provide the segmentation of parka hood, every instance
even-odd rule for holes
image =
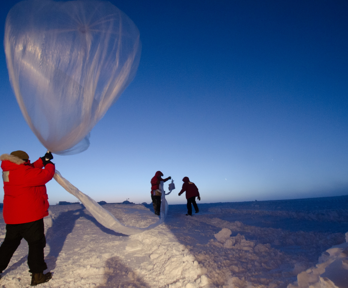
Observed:
[[[155,175],[156,177],[160,177],[164,175],[163,174],[161,171],[157,171]]]
[[[9,161],[15,164],[19,165],[27,162],[23,160],[16,156],[11,155],[7,154],[2,154],[0,157],[0,161]]]

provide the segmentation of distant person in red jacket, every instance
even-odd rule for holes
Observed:
[[[188,177],[184,177],[182,180],[184,183],[181,190],[178,195],[180,196],[182,193],[186,191],[187,206],[188,212],[186,215],[188,216],[188,215],[192,216],[192,208],[191,204],[194,206],[195,212],[196,213],[200,212],[199,211],[198,206],[195,199],[197,196],[198,200],[201,200],[200,195],[198,189],[194,183],[190,181]]]
[[[44,223],[43,218],[48,215],[49,204],[45,184],[53,178],[55,171],[55,166],[50,160],[54,158],[50,152],[31,164],[27,153],[23,151],[14,151],[10,155],[4,154],[0,156],[4,185],[3,216],[6,224],[6,236],[0,248],[0,274],[4,271],[8,265],[13,255],[23,238],[28,242],[29,251],[28,254],[28,261],[29,271],[32,275],[31,285],[34,286],[49,281],[53,276],[50,272],[43,274],[47,267],[44,258],[44,249],[46,242],[44,231]]]
[[[170,176],[164,179],[162,179],[163,174],[161,171],[157,171],[155,174],[155,175],[151,180],[151,197],[153,205],[155,215],[160,215],[161,199],[161,193],[164,192],[160,190],[160,185],[161,181],[165,182],[171,179],[171,177]]]

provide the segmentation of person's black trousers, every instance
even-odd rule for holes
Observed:
[[[193,204],[196,213],[200,212],[199,211],[198,206],[195,200],[196,196],[192,197],[187,199],[187,203],[188,215],[192,215],[192,206]]]
[[[0,248],[0,273],[5,270],[9,263],[14,253],[20,244],[23,237],[28,243],[29,249],[28,256],[28,260],[29,272],[34,273],[40,273],[47,269],[47,266],[44,260],[44,248],[46,245],[46,241],[44,233],[44,224],[43,219],[31,222],[20,224],[6,224],[6,235],[4,240]]]
[[[152,201],[155,214],[158,215],[160,215],[161,201],[161,196],[155,196],[151,194]]]

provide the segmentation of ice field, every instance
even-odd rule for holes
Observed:
[[[348,263],[347,243],[348,237],[348,196],[294,200],[199,204],[200,212],[191,217],[186,215],[186,205],[170,205],[168,215],[164,223],[151,230],[131,236],[118,234],[101,226],[82,205],[54,205],[50,207],[50,216],[45,219],[47,243],[45,250],[46,260],[49,270],[53,272],[53,279],[40,287],[221,287],[347,287]],[[124,224],[139,227],[146,227],[158,220],[150,205],[140,204],[107,204],[102,206],[109,211]],[[28,287],[31,281],[26,261],[27,255],[27,244],[23,239],[21,244],[4,273],[0,283],[1,287]],[[3,240],[5,234],[5,225],[1,216],[0,223],[0,236]]]

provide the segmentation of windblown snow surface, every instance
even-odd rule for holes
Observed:
[[[152,230],[130,236],[118,234],[101,226],[81,204],[50,206],[50,216],[45,218],[47,242],[45,252],[48,269],[53,272],[53,279],[39,287],[166,287],[170,288],[221,287],[249,288],[254,287],[348,287],[348,232],[348,196],[295,200],[202,204],[198,203],[201,212],[191,217],[186,215],[186,205],[170,205],[166,222]],[[124,224],[139,227],[146,227],[158,220],[150,205],[114,204],[102,205]],[[27,287],[31,284],[26,261],[28,249],[26,241],[22,239],[22,243],[14,255],[0,282],[0,287]],[[5,236],[5,224],[1,215],[0,224],[0,242]]]

